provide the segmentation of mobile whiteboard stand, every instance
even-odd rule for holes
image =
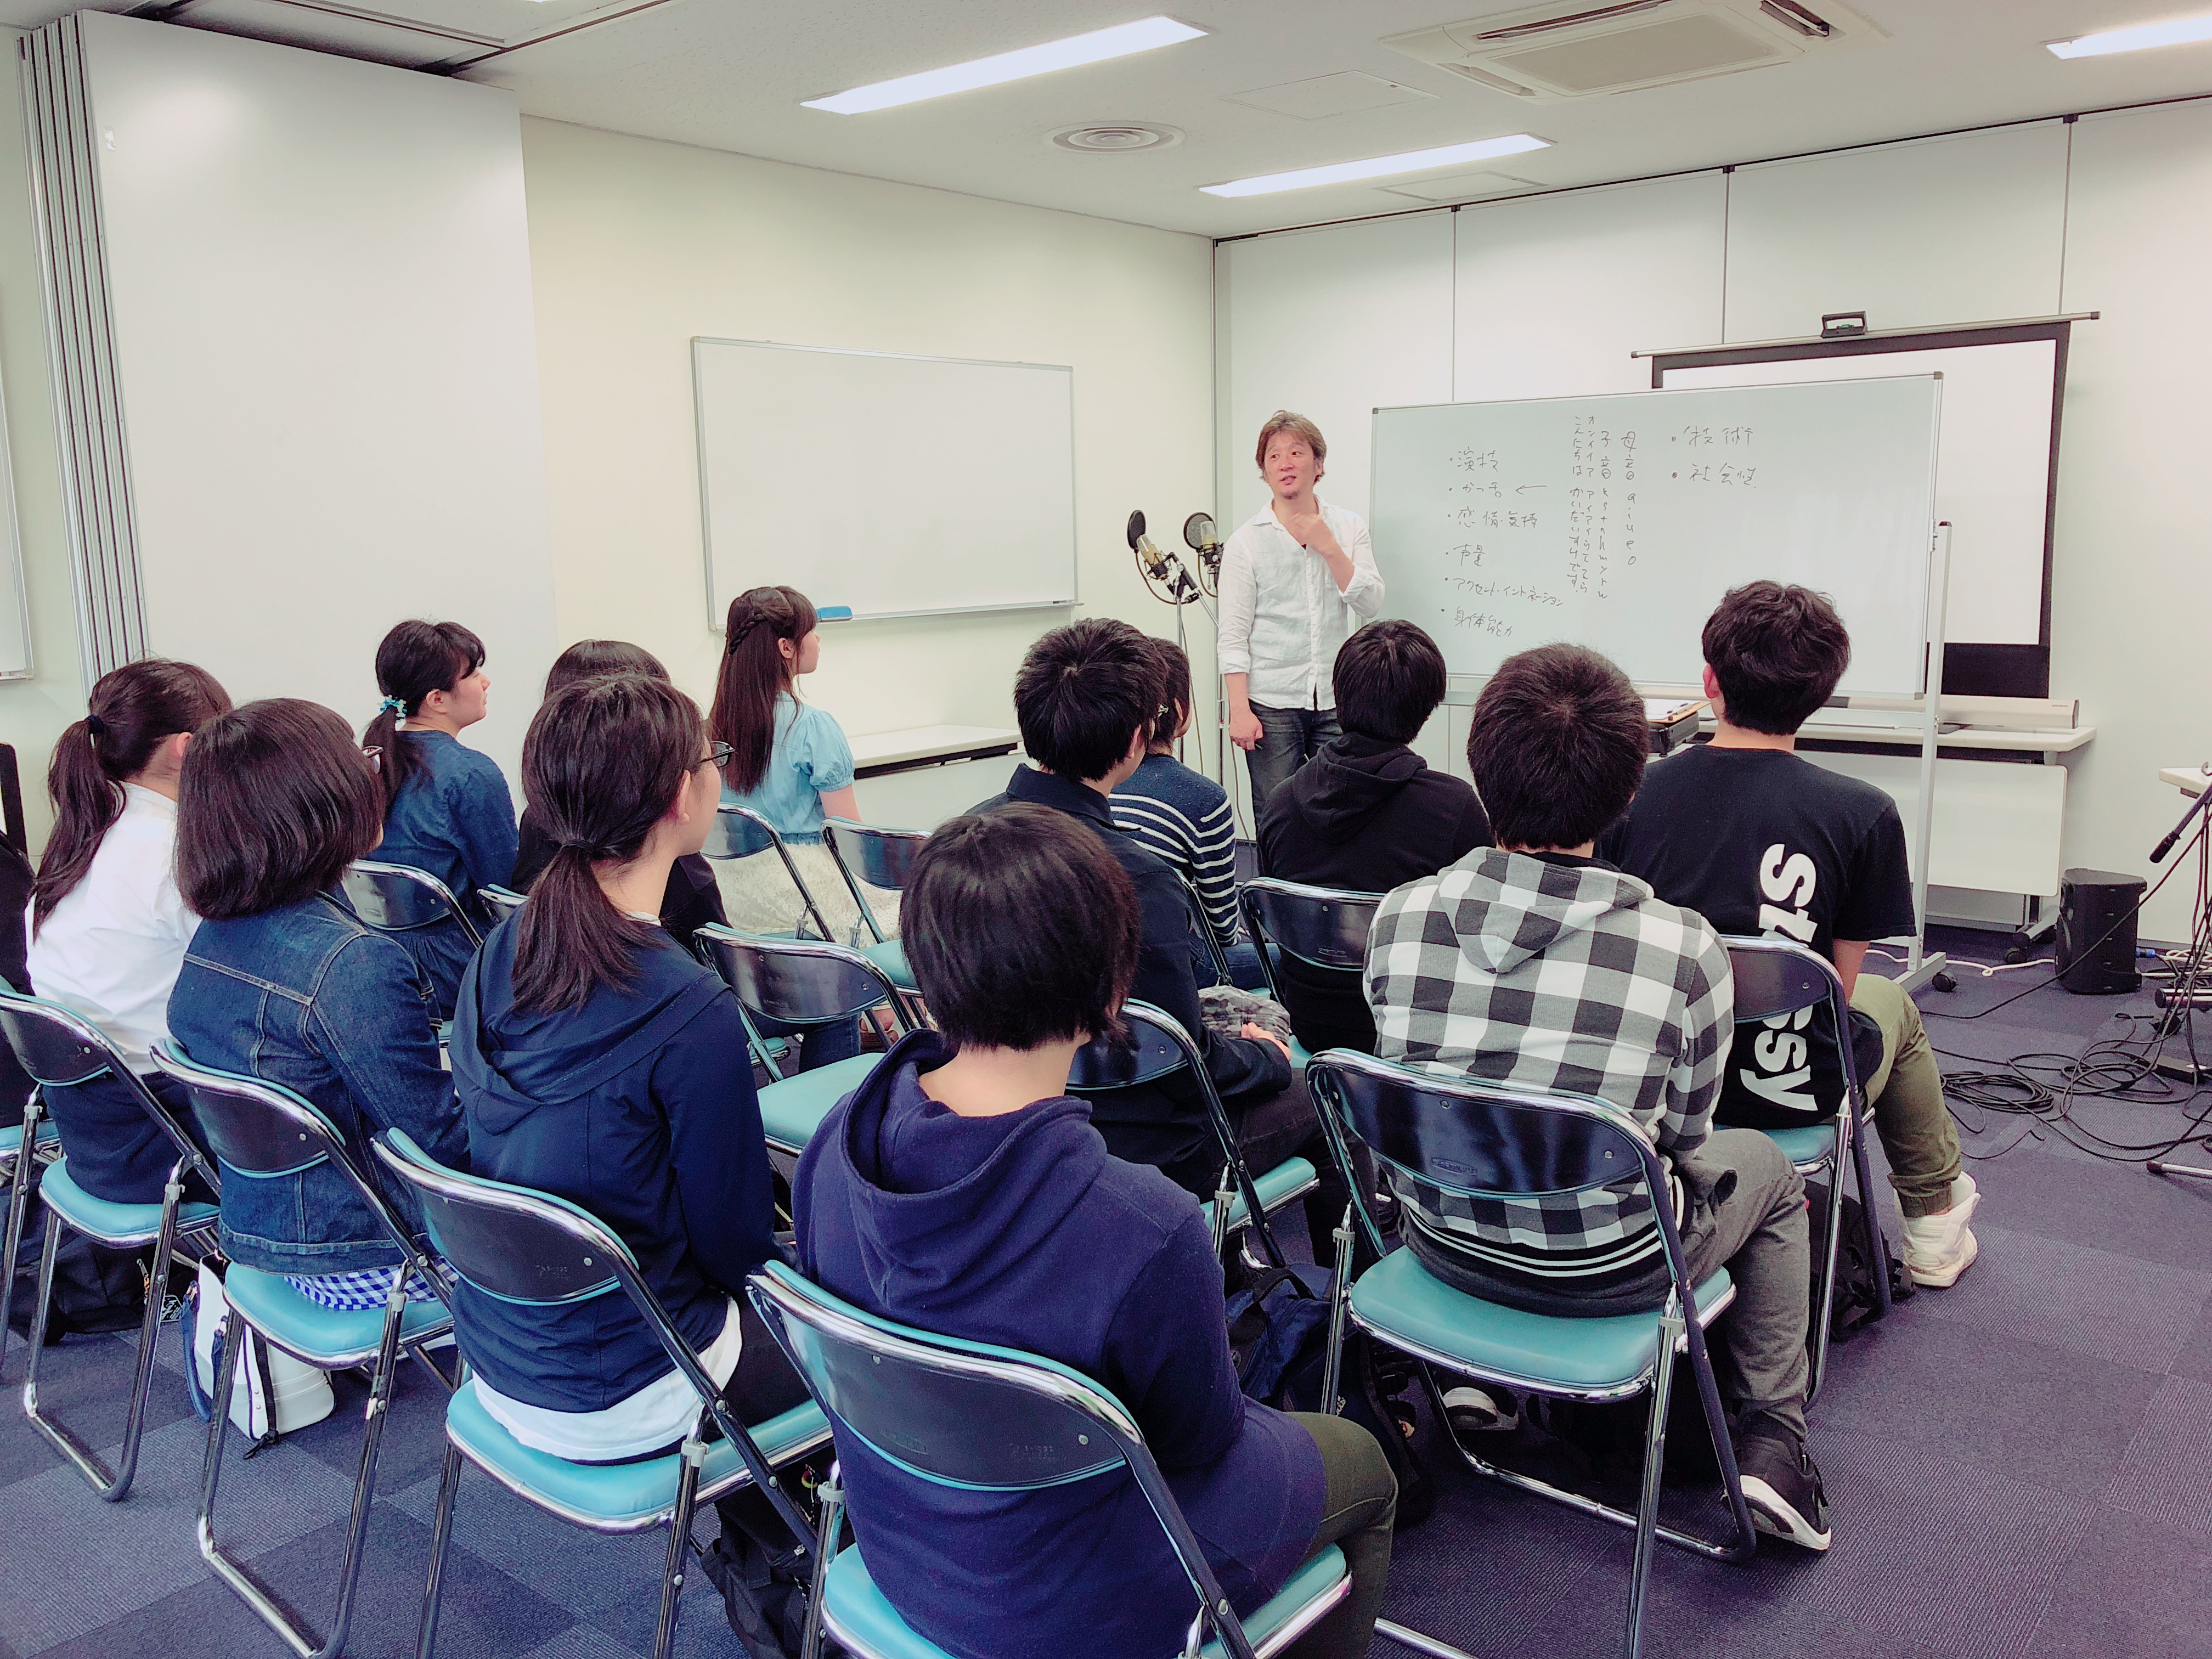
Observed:
[[[1952,525],[1941,520],[1933,528],[1927,576],[1927,645],[1924,660],[1919,795],[1913,830],[1914,876],[1912,891],[1915,922],[1905,973],[1898,982],[1908,995],[1933,981],[1948,967],[1947,954],[1925,951],[1936,763],[1939,746],[1948,581]]]

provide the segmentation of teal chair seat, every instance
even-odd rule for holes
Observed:
[[[1269,1212],[1316,1185],[1318,1178],[1313,1164],[1304,1158],[1292,1158],[1255,1176],[1254,1182],[1263,1212]],[[1248,1218],[1242,1193],[1233,1196],[1229,1212],[1228,1228],[1232,1231],[1244,1225]],[[1207,1200],[1200,1206],[1210,1229],[1213,1219],[1213,1202]]]
[[[1801,1174],[1822,1166],[1834,1159],[1837,1131],[1833,1120],[1809,1126],[1763,1131],[1779,1148]]]
[[[224,1275],[225,1297],[253,1325],[288,1351],[326,1370],[374,1358],[380,1348],[385,1314],[382,1305],[368,1310],[337,1310],[316,1304],[287,1282],[283,1276],[234,1263]],[[401,1341],[423,1341],[450,1328],[451,1318],[443,1303],[410,1301],[405,1304],[401,1317]]]
[[[948,1659],[945,1650],[914,1632],[875,1586],[857,1547],[848,1547],[829,1567],[823,1595],[824,1618],[833,1633],[876,1659]],[[1269,1634],[1344,1578],[1347,1571],[1340,1550],[1332,1544],[1304,1564],[1279,1593],[1243,1621],[1244,1632],[1256,1649]],[[1222,1659],[1224,1650],[1217,1641],[1200,1650],[1206,1659]]]
[[[1310,1051],[1293,1036],[1289,1044],[1290,1058],[1294,1069],[1303,1072],[1310,1062],[1312,1057]]]
[[[759,1102],[766,1140],[777,1147],[794,1152],[803,1152],[820,1124],[842,1097],[860,1086],[881,1056],[874,1054],[863,1054],[769,1084],[759,1091]]]
[[[12,1158],[21,1147],[22,1137],[21,1123],[0,1127],[0,1158]],[[50,1118],[40,1121],[36,1133],[35,1143],[38,1147],[47,1147],[58,1144],[58,1133]]]
[[[490,1415],[480,1400],[473,1376],[454,1391],[447,1406],[447,1435],[466,1455],[515,1492],[604,1531],[642,1530],[668,1513],[675,1506],[683,1462],[680,1454],[641,1462],[599,1466],[579,1464],[524,1446]],[[810,1401],[750,1430],[763,1455],[772,1465],[780,1465],[829,1437],[829,1425],[820,1409]],[[697,1490],[702,1502],[736,1485],[745,1474],[742,1459],[726,1439],[709,1443]]]
[[[94,1198],[77,1185],[69,1173],[66,1158],[46,1168],[40,1188],[42,1200],[71,1227],[112,1247],[155,1242],[161,1232],[162,1205],[159,1203],[135,1204],[116,1203]],[[216,1205],[185,1201],[178,1206],[177,1226],[180,1231],[212,1224],[219,1213]]]
[[[1659,1311],[1589,1318],[1543,1316],[1486,1303],[1447,1286],[1429,1274],[1410,1249],[1400,1249],[1384,1258],[1352,1285],[1350,1308],[1359,1323],[1486,1374],[1527,1379],[1581,1393],[1632,1389],[1653,1370],[1657,1358]],[[1700,1322],[1706,1322],[1734,1295],[1732,1284],[1724,1267],[1697,1287]]]
[[[908,963],[902,942],[896,939],[879,943],[863,945],[859,947],[860,953],[876,964],[901,991],[918,994],[919,988]]]

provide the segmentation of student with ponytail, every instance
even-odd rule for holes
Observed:
[[[185,757],[178,804],[177,880],[185,903],[202,917],[168,1004],[169,1030],[186,1055],[202,1065],[260,1078],[301,1093],[327,1116],[404,1214],[413,1201],[384,1176],[367,1143],[378,1129],[400,1128],[440,1161],[466,1168],[467,1147],[450,1080],[441,1067],[428,984],[410,952],[356,917],[338,887],[347,866],[379,848],[382,804],[377,774],[337,713],[311,702],[278,698],[251,703],[203,726]],[[345,1177],[325,1162],[283,1176],[226,1182],[222,1200],[222,1245],[231,1260],[285,1277],[310,1300],[341,1310],[382,1307],[403,1261],[398,1249]],[[406,1286],[410,1299],[428,1301],[435,1292],[416,1276]]]
[[[194,730],[232,707],[222,688],[205,671],[188,664],[149,659],[103,675],[91,690],[88,716],[63,732],[47,775],[55,820],[28,905],[28,971],[36,993],[70,1007],[97,1024],[152,1091],[191,1122],[182,1090],[150,1066],[149,1045],[167,1036],[166,1007],[198,920],[180,896],[173,873],[179,771]],[[126,1085],[106,1074],[82,1084],[44,1091],[77,1182],[96,1198],[123,1204],[158,1202],[175,1153]]]
[[[379,751],[385,829],[379,860],[424,870],[444,883],[475,920],[484,919],[476,892],[483,886],[511,884],[517,849],[517,822],[507,784],[495,761],[459,742],[459,732],[485,717],[489,684],[483,642],[460,623],[408,620],[392,627],[380,646],[374,664],[382,703],[362,738],[362,747]],[[450,1016],[460,973],[471,952],[459,926],[442,924],[398,935],[429,974],[441,1018]]]
[[[822,649],[816,611],[805,596],[787,586],[761,586],[738,595],[726,612],[725,649],[708,726],[733,752],[723,769],[724,798],[765,816],[783,839],[839,942],[867,941],[855,907],[822,837],[825,816],[858,818],[853,752],[835,716],[798,700],[798,678],[816,670]],[[715,864],[732,926],[749,932],[789,932],[799,925],[803,908],[780,860],[770,853]],[[880,926],[896,933],[898,894],[869,888],[868,902]]]
[[[520,915],[496,928],[465,976],[450,1049],[476,1174],[561,1195],[589,1211],[624,1238],[649,1282],[741,1419],[754,1423],[801,1402],[805,1391],[742,1297],[744,1278],[775,1252],[770,1172],[754,1085],[738,1003],[720,979],[670,938],[656,918],[672,864],[702,848],[719,802],[716,767],[727,748],[710,740],[695,703],[662,680],[632,673],[581,680],[555,692],[539,709],[525,742],[523,780],[534,815],[556,848]],[[457,1291],[458,1335],[487,1409],[525,1444],[574,1461],[617,1463],[674,1451],[692,1426],[699,1403],[648,1328],[623,1297],[530,1307],[485,1297],[463,1284]],[[751,1517],[725,1504],[726,1542]]]
[[[702,854],[679,855],[672,866],[659,908],[661,923],[678,941],[690,950],[696,927],[706,924],[726,921],[714,869]],[[574,643],[556,658],[547,675],[544,695],[548,700],[569,684],[616,673],[638,673],[666,683],[670,678],[664,665],[651,653],[625,641],[586,640]],[[556,851],[534,807],[526,804],[520,822],[518,848],[511,887],[526,892]]]

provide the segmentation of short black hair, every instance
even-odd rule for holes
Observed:
[[[1412,621],[1393,619],[1376,622],[1359,628],[1346,639],[1334,660],[1333,685],[1338,720],[1343,730],[1385,743],[1410,744],[1446,694],[1446,670],[1443,657],[1430,635]]]
[[[1831,696],[1850,661],[1850,634],[1827,597],[1802,586],[1759,580],[1729,592],[1705,624],[1702,638],[1703,653],[1719,685],[1727,720],[1735,726],[1778,736],[1792,735]]]
[[[176,868],[179,894],[196,915],[212,921],[253,916],[307,899],[335,885],[350,863],[371,851],[380,840],[384,812],[377,775],[337,714],[312,702],[279,697],[255,702],[217,716],[201,726],[185,753],[177,803]]]
[[[1582,647],[1553,643],[1507,659],[1486,684],[1474,710],[1467,751],[1474,781],[1499,848],[1570,848],[1594,841],[1626,812],[1642,779],[1650,741],[1643,700],[1620,670],[1606,657]]]
[[[1014,690],[1015,709],[1024,750],[1044,770],[1074,781],[1101,779],[1125,758],[1140,730],[1149,733],[1159,707],[1161,668],[1150,640],[1130,624],[1110,618],[1090,618],[1052,630],[1033,643],[1018,671]]]
[[[1072,1036],[1120,1036],[1119,1010],[1133,982],[1142,941],[1141,917],[1132,882],[1097,832],[1069,815],[1030,803],[1010,803],[994,811],[953,818],[935,830],[920,852],[902,904],[902,929],[908,957],[924,1000],[942,1032],[953,1045],[1027,1050]]]
[[[550,700],[557,691],[580,680],[620,673],[636,673],[665,682],[671,678],[662,662],[642,647],[628,641],[588,639],[576,641],[557,656],[548,671],[544,696]]]

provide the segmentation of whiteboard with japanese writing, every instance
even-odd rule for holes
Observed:
[[[1803,584],[1830,595],[1850,631],[1854,649],[1841,692],[1914,696],[1922,692],[1941,376],[1921,376],[1384,409],[1375,411],[1370,530],[1392,615],[1417,621],[1435,637],[1453,674],[1487,676],[1514,653],[1557,640],[1584,644],[1609,656],[1639,685],[1694,685],[1700,676],[1702,625],[1725,591],[1759,578]]]

